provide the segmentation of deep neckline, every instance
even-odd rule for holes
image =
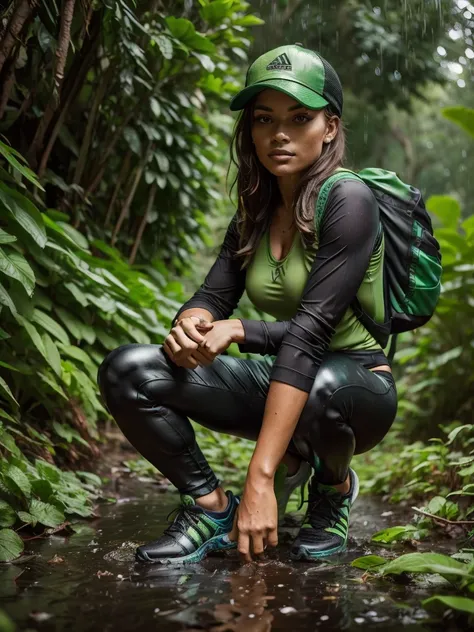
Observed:
[[[278,260],[273,254],[271,249],[270,236],[270,226],[266,232],[266,238],[267,254],[271,262],[276,265],[280,265],[284,263],[288,258],[295,246],[296,242],[299,232],[297,229],[295,232],[292,242],[288,251],[284,257]]]

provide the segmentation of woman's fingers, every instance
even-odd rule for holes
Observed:
[[[264,551],[264,543],[263,538],[261,534],[253,533],[251,535],[252,549],[253,553],[257,556],[259,556],[263,555]]]
[[[239,531],[238,538],[238,547],[237,547],[242,559],[245,563],[253,561],[250,552],[250,539],[249,534],[243,533]]]
[[[163,344],[163,346],[167,348],[170,352],[173,355],[181,350],[181,347],[171,335],[168,335]]]
[[[275,547],[278,545],[278,534],[276,526],[274,529],[270,530],[269,531],[267,535],[266,539],[268,546]]]
[[[184,318],[180,323],[179,327],[175,328],[177,329],[180,327],[186,336],[195,342],[198,343],[202,342],[203,336],[196,328],[196,323],[190,318]]]
[[[171,328],[171,335],[183,350],[188,351],[195,349],[200,341],[195,341],[191,339],[183,329],[181,325]],[[197,335],[199,336],[201,335],[196,333]]]

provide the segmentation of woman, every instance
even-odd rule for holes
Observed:
[[[279,47],[262,55],[249,67],[245,88],[232,100],[231,110],[242,110],[231,145],[237,152],[239,206],[227,230],[221,251],[200,289],[179,311],[163,345],[128,344],[110,352],[99,369],[99,384],[107,407],[130,442],[176,486],[183,499],[176,519],[160,538],[137,549],[137,560],[167,563],[199,561],[208,551],[236,547],[247,562],[277,542],[277,504],[274,483],[279,464],[288,475],[283,484],[282,511],[291,491],[313,472],[305,521],[290,551],[294,559],[317,559],[345,549],[350,509],[358,493],[358,478],[350,466],[352,455],[370,450],[386,435],[396,415],[396,391],[388,361],[382,349],[357,319],[349,305],[356,298],[375,321],[384,322],[383,277],[383,242],[376,200],[364,182],[345,179],[331,187],[317,238],[314,226],[315,201],[321,184],[344,162],[344,132],[341,122],[343,100],[342,89],[335,70],[319,55],[297,44]],[[230,492],[225,493],[200,450],[188,417],[210,429],[257,440],[240,503]],[[274,322],[229,319],[245,288],[254,305],[278,319]],[[244,360],[222,355],[233,341],[243,350],[267,356],[259,360]],[[230,532],[237,513],[235,533]]]

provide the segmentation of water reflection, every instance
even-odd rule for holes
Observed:
[[[381,629],[385,632],[427,629],[426,613],[417,607],[422,598],[428,595],[428,589],[394,584],[383,581],[362,581],[360,572],[350,567],[350,560],[365,553],[381,551],[368,545],[368,536],[375,530],[397,522],[397,515],[382,517],[386,507],[374,501],[363,500],[355,505],[352,532],[357,536],[344,556],[322,564],[291,564],[288,555],[288,545],[284,544],[268,559],[257,564],[241,566],[236,552],[210,557],[197,565],[178,567],[145,566],[134,562],[133,551],[137,544],[157,536],[164,527],[165,517],[176,501],[176,496],[164,496],[143,488],[125,502],[102,508],[102,517],[90,524],[85,524],[77,534],[68,538],[55,536],[47,540],[33,540],[28,546],[33,556],[19,564],[0,567],[0,598],[5,609],[21,629],[88,631],[143,632],[156,628],[164,632],[207,630],[211,632],[261,632],[284,630],[332,630]],[[294,526],[288,528],[283,542],[291,538]]]

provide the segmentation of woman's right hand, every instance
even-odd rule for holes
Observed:
[[[199,344],[204,340],[203,332],[205,334],[213,328],[213,323],[197,316],[190,316],[182,319],[173,327],[163,343],[163,348],[166,354],[177,366],[194,369],[198,366],[209,366],[212,362],[214,358],[204,348],[200,348]]]

